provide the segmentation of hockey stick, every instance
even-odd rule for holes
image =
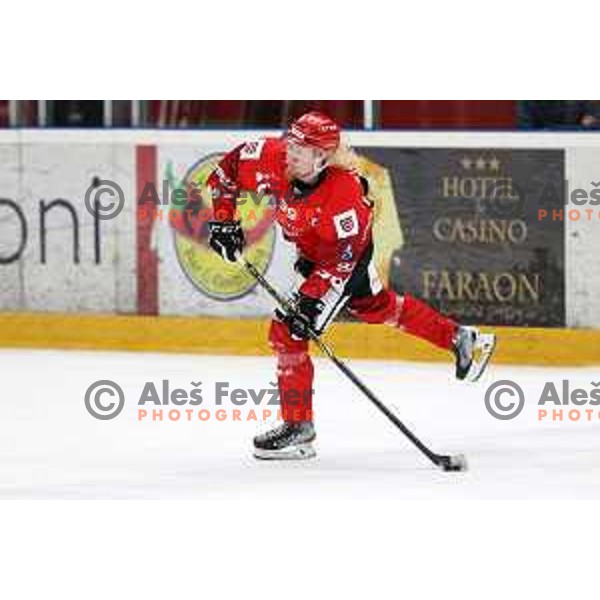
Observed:
[[[466,459],[463,454],[451,455],[444,455],[435,453],[429,448],[393,413],[377,397],[345,363],[337,357],[328,345],[322,341],[314,331],[309,328],[308,332],[311,339],[318,347],[367,397],[380,411],[384,413],[393,424],[426,456],[437,466],[446,471],[464,471],[467,467]],[[263,288],[279,305],[288,315],[294,314],[296,310],[292,303],[278,292],[259,271],[255,266],[238,253],[238,260]]]

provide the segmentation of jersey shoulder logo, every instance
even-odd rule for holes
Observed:
[[[333,217],[334,224],[338,239],[344,239],[358,234],[359,230],[358,218],[355,209],[351,209],[338,214]]]
[[[240,152],[240,159],[247,160],[256,160],[260,158],[265,142],[265,140],[259,140],[261,141],[248,142],[244,145]]]

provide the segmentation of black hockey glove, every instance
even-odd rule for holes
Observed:
[[[236,255],[242,252],[245,242],[245,237],[239,221],[211,221],[209,224],[210,235],[209,236],[209,246],[225,260],[232,263],[236,263]]]
[[[293,338],[305,340],[310,339],[309,329],[319,334],[315,329],[316,320],[323,310],[324,306],[321,300],[310,297],[298,292],[293,299],[293,303],[296,308],[295,314],[289,315],[283,315],[279,313],[288,327]]]

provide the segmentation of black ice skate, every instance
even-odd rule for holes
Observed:
[[[493,334],[482,334],[476,327],[459,326],[453,341],[453,349],[456,359],[456,377],[460,380],[466,379],[467,381],[474,382],[480,378],[490,360],[496,344],[496,336]]]
[[[317,456],[312,444],[316,437],[314,426],[311,421],[305,421],[296,423],[285,423],[263,434],[259,435],[254,438],[254,457],[261,459],[286,459],[291,460],[306,459]]]

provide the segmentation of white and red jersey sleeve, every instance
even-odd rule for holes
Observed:
[[[334,168],[333,178],[327,187],[327,195],[322,204],[323,208],[315,230],[317,242],[314,254],[317,258],[313,271],[300,288],[301,293],[316,298],[322,298],[329,292],[341,293],[357,264],[371,240],[373,215],[371,202],[365,198],[358,177],[347,171]]]
[[[207,184],[213,192],[213,213],[218,220],[224,220],[233,219],[236,212],[236,201],[242,191],[259,191],[268,189],[269,193],[275,192],[281,184],[281,174],[284,168],[285,160],[283,140],[277,138],[264,138],[259,140],[247,142],[239,145],[225,155],[208,178]]]

